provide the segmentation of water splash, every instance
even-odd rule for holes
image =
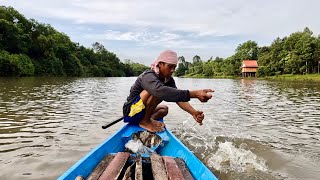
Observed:
[[[217,170],[224,172],[232,171],[243,172],[254,170],[267,171],[268,169],[265,160],[259,157],[249,150],[245,150],[246,144],[244,143],[241,144],[240,148],[236,147],[232,142],[220,142],[218,145],[218,150],[212,155],[208,159],[208,166],[209,166]]]
[[[218,121],[210,122],[202,126],[193,126],[190,119],[185,121],[176,129],[172,131],[189,149],[221,179],[262,179],[277,179],[274,174],[270,174],[270,170],[267,164],[267,160],[259,153],[268,149],[268,146],[264,145],[258,138],[251,137],[244,133],[241,128],[237,129],[234,129],[233,133],[221,127],[225,127],[225,124]],[[217,130],[219,126],[222,129]]]

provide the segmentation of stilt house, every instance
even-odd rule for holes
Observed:
[[[241,68],[242,68],[242,77],[256,77],[256,73],[258,68],[257,60],[243,60]]]

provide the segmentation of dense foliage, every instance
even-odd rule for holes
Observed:
[[[93,44],[91,48],[87,48],[71,41],[69,37],[65,34],[57,31],[48,24],[39,23],[33,19],[28,20],[16,10],[11,7],[0,6],[0,76],[31,76],[35,75],[40,76],[46,75],[55,76],[136,76],[149,67],[127,59],[123,64],[115,54],[110,52],[101,44],[97,42]],[[243,60],[258,60],[259,67],[258,72],[258,76],[269,76],[285,74],[306,74],[319,73],[320,57],[320,36],[315,36],[309,28],[305,28],[304,31],[292,33],[289,37],[280,38],[276,38],[270,46],[259,47],[257,43],[250,40],[239,45],[235,50],[235,54],[225,59],[218,57],[204,61],[196,54],[189,63],[183,56],[179,57],[179,63],[175,75],[180,76],[185,75],[199,77],[232,76],[239,76],[241,72],[241,64]]]
[[[71,41],[67,35],[57,31],[48,24],[42,24],[32,19],[30,20],[27,19],[17,11],[11,7],[0,6],[0,76],[24,76],[41,75],[62,76],[132,76],[137,74],[136,67],[139,66],[138,71],[140,72],[142,68],[147,68],[146,66],[136,63],[126,64],[128,63],[122,63],[114,53],[107,51],[103,45],[97,42],[92,45],[92,48],[87,48]]]
[[[150,67],[144,65],[139,63],[136,63],[130,60],[125,60],[125,64],[130,66],[130,67],[132,70],[132,74],[133,76],[137,76],[141,74],[143,72],[148,69],[150,69]]]
[[[314,36],[312,32],[309,28],[305,28],[303,32],[295,32],[288,37],[280,38],[276,38],[270,46],[259,47],[257,43],[253,41],[248,41],[238,46],[235,51],[235,54],[225,59],[217,57],[215,59],[211,58],[204,63],[198,55],[194,56],[192,63],[188,63],[183,56],[179,57],[179,63],[176,72],[177,77],[183,75],[200,77],[229,76],[239,76],[241,72],[241,64],[243,60],[257,60],[259,67],[257,74],[260,76],[269,76],[285,74],[306,74],[319,73],[320,59],[320,36]]]

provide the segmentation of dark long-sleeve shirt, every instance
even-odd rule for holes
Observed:
[[[172,77],[165,83],[161,81],[160,80],[158,75],[152,70],[147,70],[141,74],[137,79],[131,88],[129,96],[128,95],[127,100],[124,104],[123,108],[123,112],[124,116],[128,115],[130,111],[130,106],[142,91],[145,90],[153,96],[157,98],[162,101],[163,100],[169,102],[186,102],[190,100],[189,90],[180,90],[176,87],[174,79]]]

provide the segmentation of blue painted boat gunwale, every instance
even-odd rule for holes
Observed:
[[[84,177],[87,177],[93,170],[96,166],[106,155],[110,153],[114,153],[122,151],[124,151],[124,143],[121,141],[119,141],[121,134],[123,134],[129,126],[127,125],[126,125],[115,133],[109,138],[108,138],[102,143],[92,150],[64,173],[64,174],[59,177],[58,180],[65,180],[74,179],[78,176],[80,175]],[[110,147],[105,147],[109,145],[110,143]]]

